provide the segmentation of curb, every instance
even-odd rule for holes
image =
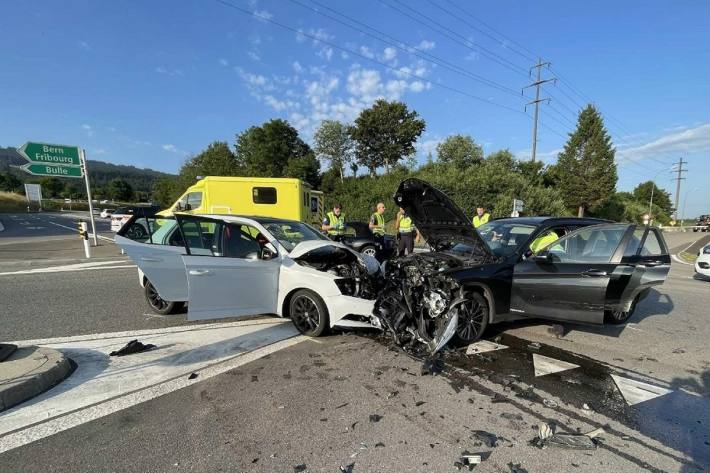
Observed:
[[[18,348],[13,354],[0,364],[0,412],[26,401],[52,388],[70,375],[74,368],[70,360],[60,352],[51,348],[32,346]]]

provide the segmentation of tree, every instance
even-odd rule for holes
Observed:
[[[179,173],[180,177],[180,187],[183,188],[191,185],[196,181],[198,176],[232,176],[240,174],[240,169],[234,154],[226,142],[216,141],[209,145],[204,151],[186,161],[181,168]]]
[[[614,194],[617,180],[617,172],[614,160],[615,150],[612,146],[610,137],[604,127],[603,120],[599,112],[592,105],[588,105],[579,115],[576,130],[571,135],[563,150],[558,156],[558,160],[554,174],[557,180],[556,184],[560,189],[565,198],[566,205],[570,208],[577,208],[579,216],[584,216],[586,210],[595,210]]]
[[[40,180],[40,183],[44,199],[45,198],[55,198],[60,196],[60,194],[64,188],[64,182],[60,179],[56,177],[45,177]]]
[[[377,168],[384,166],[386,170],[398,163],[402,158],[415,152],[414,144],[425,129],[425,121],[419,118],[416,111],[409,111],[405,104],[397,101],[390,102],[379,98],[371,108],[362,111],[349,131],[351,137],[356,143],[356,155],[358,163],[370,170],[370,175],[374,177]]]
[[[121,178],[115,178],[109,182],[108,189],[108,194],[112,200],[126,202],[132,200],[134,192],[132,186],[125,180]]]
[[[437,155],[440,162],[453,164],[459,168],[464,169],[481,163],[483,159],[483,152],[482,147],[477,144],[470,136],[457,134],[448,137],[443,141],[437,145]]]
[[[654,182],[650,181],[646,181],[646,182],[639,184],[632,192],[634,199],[639,202],[647,205],[651,203],[651,196],[653,205],[658,206],[666,215],[670,216],[673,211],[673,205],[670,198],[670,194],[663,189],[656,186]]]
[[[304,180],[315,187],[318,183],[318,174],[320,166],[312,150],[299,136],[297,130],[286,121],[281,119],[275,119],[258,126],[253,126],[237,136],[236,149],[236,162],[244,174],[251,176],[282,177],[294,177]]]
[[[19,191],[22,187],[22,182],[16,177],[12,174],[8,172],[9,173],[0,173],[0,191],[14,192]]]
[[[340,122],[335,120],[324,120],[314,135],[314,151],[319,158],[330,162],[330,168],[338,171],[342,182],[344,177],[344,168],[352,161],[354,144],[348,132],[348,128]]]
[[[152,191],[152,200],[166,207],[172,204],[179,196],[182,189],[175,178],[162,178],[155,181]]]

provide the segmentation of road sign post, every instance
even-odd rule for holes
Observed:
[[[98,240],[93,209],[93,205],[88,171],[85,150],[81,149],[80,151],[81,161],[83,171],[85,179],[87,194],[87,198],[89,206],[89,211],[91,226],[92,229],[94,246],[98,246]]]
[[[98,241],[93,210],[93,205],[85,150],[80,147],[45,143],[27,142],[18,149],[19,154],[25,158],[28,163],[20,167],[29,174],[39,176],[79,178],[85,178],[86,189],[94,246],[98,246]]]
[[[522,212],[523,210],[523,206],[524,202],[522,200],[514,199],[513,200],[513,210],[511,214],[512,217],[519,217],[521,211]]]

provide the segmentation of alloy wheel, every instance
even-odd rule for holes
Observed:
[[[147,282],[148,285],[146,293],[147,298],[150,305],[157,311],[162,311],[166,309],[169,303],[163,299],[162,299],[153,285]]]
[[[464,340],[473,340],[477,338],[481,335],[484,325],[484,321],[487,314],[487,308],[477,300],[473,299],[467,303],[463,303],[458,306],[459,310],[459,322],[456,331],[458,337]]]
[[[316,330],[320,321],[320,315],[319,310],[315,302],[309,297],[305,295],[299,295],[292,301],[291,312],[291,317],[294,323],[302,333],[307,333]]]

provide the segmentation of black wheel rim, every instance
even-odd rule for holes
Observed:
[[[367,247],[361,252],[366,255],[373,256],[373,258],[376,254],[376,249],[371,247]]]
[[[613,311],[612,312],[612,317],[617,320],[621,321],[627,318],[629,313],[625,311],[615,310]]]
[[[316,330],[320,321],[320,316],[318,308],[315,302],[309,296],[298,296],[292,301],[291,308],[291,316],[294,323],[301,333],[308,333]]]
[[[484,321],[487,314],[486,308],[479,302],[475,300],[472,300],[467,303],[463,303],[458,306],[459,312],[458,311],[459,320],[456,331],[457,335],[464,340],[471,340],[475,339],[481,335]]]
[[[168,302],[162,299],[159,295],[157,291],[152,284],[148,283],[147,290],[147,298],[150,305],[155,309],[159,311],[163,310],[168,307]]]

